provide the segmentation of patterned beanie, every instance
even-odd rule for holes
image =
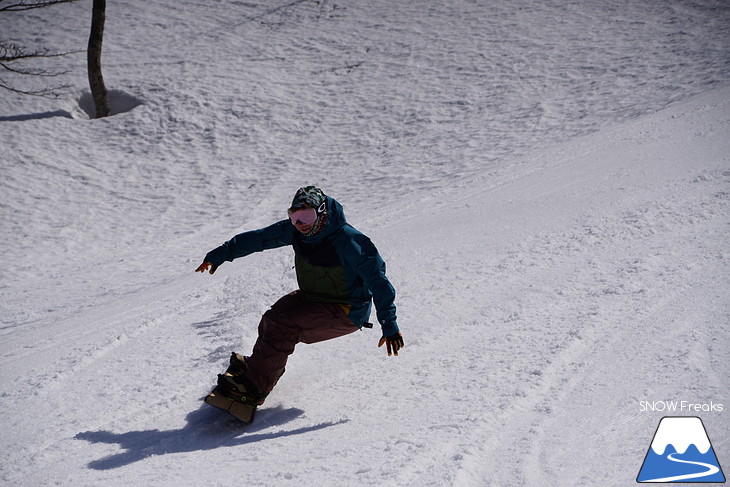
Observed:
[[[298,189],[292,201],[290,209],[293,210],[305,207],[314,208],[317,213],[317,219],[310,230],[305,236],[311,236],[319,233],[326,223],[327,219],[327,198],[321,189],[315,186],[307,186]]]
[[[322,190],[314,186],[307,186],[298,189],[292,201],[291,208],[289,209],[297,209],[307,206],[315,209],[320,213],[319,207],[324,203],[326,203],[326,196],[322,191]],[[326,204],[322,212],[326,213]]]

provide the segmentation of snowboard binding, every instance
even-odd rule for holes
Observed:
[[[246,367],[246,357],[234,352],[231,357],[229,366],[224,374],[219,374],[217,386],[213,390],[205,399],[206,403],[214,407],[224,410],[245,423],[252,423],[257,407],[263,404],[266,396],[255,393],[255,389],[245,377]]]

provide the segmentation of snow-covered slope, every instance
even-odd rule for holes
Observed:
[[[486,7],[467,2],[333,2],[292,1],[277,7],[253,2],[110,3],[105,52],[106,80],[127,112],[96,122],[83,114],[83,59],[69,58],[76,70],[67,76],[79,90],[58,100],[28,99],[5,93],[0,101],[2,243],[6,261],[0,273],[0,433],[0,481],[8,485],[504,485],[609,486],[633,483],[662,412],[641,412],[640,400],[725,403],[724,412],[700,412],[721,465],[728,464],[729,285],[730,101],[727,23],[729,9],[721,2],[632,3],[619,12],[594,1],[549,6],[540,2],[495,2]],[[274,300],[295,287],[290,249],[275,250],[222,266],[215,276],[192,274],[205,252],[237,232],[281,218],[297,186],[315,182],[344,204],[349,220],[373,238],[388,264],[407,347],[397,359],[376,348],[378,331],[366,331],[336,341],[299,347],[255,424],[246,428],[200,402],[233,350],[249,353],[259,316]],[[90,1],[0,20],[3,34],[16,41],[33,38],[69,50],[83,41]]]

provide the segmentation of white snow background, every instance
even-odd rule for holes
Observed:
[[[116,115],[90,120],[84,53],[48,60],[48,67],[70,70],[59,79],[4,78],[26,88],[59,82],[72,85],[57,100],[0,93],[0,241],[3,253],[0,286],[0,484],[12,486],[151,485],[350,486],[632,486],[663,412],[641,412],[641,400],[723,404],[724,411],[683,412],[701,416],[725,473],[730,465],[730,343],[728,198],[730,194],[730,4],[726,1],[352,1],[130,1],[108,3],[102,63]],[[233,350],[250,353],[260,316],[275,300],[296,287],[291,248],[270,251],[223,265],[214,276],[192,273],[206,252],[237,233],[282,220],[295,189],[316,183],[343,204],[350,222],[371,237],[387,262],[406,346],[396,359],[376,347],[379,331],[368,330],[326,343],[298,347],[278,385],[249,427],[202,403]],[[70,51],[86,49],[92,1],[82,2],[23,13],[0,13],[0,38],[28,46]]]

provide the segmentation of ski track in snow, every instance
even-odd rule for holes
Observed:
[[[9,485],[173,485],[246,483],[253,485],[502,486],[627,485],[635,478],[659,414],[639,413],[639,400],[682,399],[728,403],[728,273],[730,171],[729,7],[720,1],[607,4],[603,2],[459,1],[448,3],[307,1],[272,4],[256,2],[110,2],[105,36],[104,73],[117,101],[134,110],[91,122],[78,104],[84,89],[83,56],[63,58],[72,71],[63,78],[78,89],[56,101],[4,94],[0,99],[2,244],[7,262],[0,275],[0,407],[3,411],[0,482]],[[372,330],[298,350],[254,425],[245,427],[201,402],[233,350],[249,353],[261,312],[295,285],[290,250],[271,251],[222,266],[215,276],[192,275],[204,253],[239,231],[279,220],[297,186],[315,181],[344,204],[349,221],[372,237],[388,264],[407,346],[396,360],[375,347],[379,334]],[[67,49],[85,45],[90,2],[0,18],[4,38]],[[722,413],[703,416],[721,463],[730,447],[730,424]]]

